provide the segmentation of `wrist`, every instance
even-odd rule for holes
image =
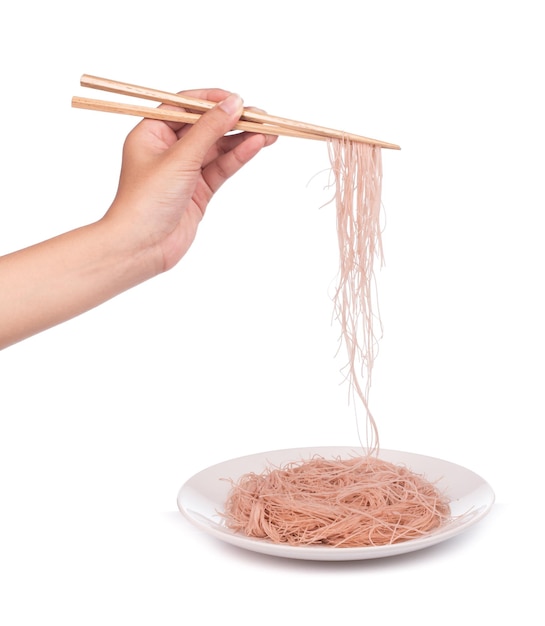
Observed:
[[[107,213],[102,219],[88,227],[92,231],[96,231],[93,235],[100,243],[100,256],[104,264],[104,268],[97,268],[99,272],[106,271],[110,272],[111,283],[113,287],[117,282],[117,289],[121,291],[137,285],[163,272],[161,256],[157,246],[146,234],[138,231],[134,224],[126,225]]]

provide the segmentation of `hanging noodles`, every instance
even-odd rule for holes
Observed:
[[[346,351],[347,362],[343,369],[349,390],[349,400],[363,404],[366,420],[366,453],[352,459],[326,459],[317,457],[266,470],[260,474],[245,474],[232,484],[223,515],[227,527],[250,536],[293,545],[327,545],[336,547],[377,546],[414,539],[437,528],[449,517],[449,502],[429,481],[406,468],[378,458],[379,442],[377,425],[369,406],[372,371],[382,330],[378,308],[374,268],[374,262],[384,263],[380,225],[382,170],[381,149],[376,146],[332,138],[328,146],[334,182],[340,259],[338,282],[334,297],[334,316],[341,329],[340,347]]]
[[[335,199],[340,264],[338,283],[334,297],[334,315],[341,328],[341,347],[344,346],[348,360],[344,369],[351,399],[360,401],[364,407],[366,419],[366,443],[369,450],[378,449],[379,441],[377,426],[369,407],[369,397],[373,366],[377,352],[379,335],[375,329],[377,324],[381,335],[382,327],[378,313],[375,280],[374,263],[377,259],[382,266],[384,261],[381,234],[382,154],[378,146],[341,140],[330,140],[328,144],[330,161],[335,181]]]

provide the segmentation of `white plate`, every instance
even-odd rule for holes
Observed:
[[[337,561],[370,559],[396,555],[421,549],[446,540],[460,533],[484,517],[494,503],[494,494],[488,483],[475,473],[459,465],[431,457],[405,452],[386,450],[380,451],[380,457],[387,461],[405,465],[413,471],[424,476],[431,482],[437,481],[437,487],[449,498],[453,518],[439,529],[419,538],[391,545],[354,548],[337,548],[325,546],[293,546],[275,543],[268,540],[251,538],[226,528],[218,512],[222,511],[231,485],[228,479],[236,480],[247,472],[261,472],[270,466],[308,459],[315,455],[327,458],[355,456],[358,452],[357,448],[345,447],[313,447],[271,451],[237,458],[214,465],[194,475],[180,489],[177,500],[180,511],[190,522],[220,540],[251,551],[288,558],[310,560]]]

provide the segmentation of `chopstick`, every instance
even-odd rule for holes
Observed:
[[[188,123],[193,124],[200,118],[200,114],[187,111],[148,107],[126,103],[120,103],[74,96],[72,100],[72,107],[77,108],[98,111],[123,114],[159,120]],[[270,125],[241,121],[234,126],[233,130],[240,130],[258,133],[272,134],[282,136],[320,140],[325,140],[325,137],[301,131],[297,131]]]
[[[218,103],[210,101],[104,78],[84,74],[79,81],[82,86],[119,94],[133,96],[166,104],[185,107],[191,111],[175,111],[167,109],[146,107],[121,103],[111,103],[107,101],[76,97],[72,98],[72,106],[85,109],[119,113],[169,121],[181,121],[187,123],[195,123],[200,116],[196,111],[205,112],[213,107]],[[235,129],[261,133],[322,140],[335,138],[370,144],[389,149],[401,149],[398,145],[334,129],[271,115],[245,108],[238,124]]]

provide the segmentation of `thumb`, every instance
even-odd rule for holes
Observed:
[[[237,94],[231,93],[213,108],[202,115],[198,121],[188,131],[181,142],[184,146],[191,158],[197,161],[201,164],[209,150],[215,143],[235,126],[243,112],[243,99]]]

